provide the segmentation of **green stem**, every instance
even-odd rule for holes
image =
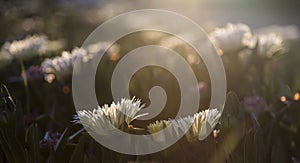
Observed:
[[[277,125],[277,123],[285,113],[289,110],[290,106],[291,105],[286,105],[286,106],[282,108],[280,112],[275,116],[271,123],[271,125],[268,137],[267,148],[267,154],[266,161],[264,162],[271,163],[272,157],[272,148],[273,144],[272,141],[273,141],[272,137],[274,133],[274,129]]]
[[[23,78],[23,83],[25,88],[26,98],[26,113],[29,113],[30,111],[30,96],[28,84],[28,81],[25,68],[24,63],[22,59],[18,60],[20,61],[21,71],[21,75]]]

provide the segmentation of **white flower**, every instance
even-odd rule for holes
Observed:
[[[50,56],[59,54],[59,52],[61,52],[65,46],[66,45],[64,40],[62,39],[58,39],[60,40],[47,40],[45,44],[43,44],[43,45],[40,49],[41,53],[42,52],[44,53],[42,54],[44,57],[48,57]]]
[[[217,48],[218,50],[219,55],[221,55],[224,53],[236,52],[246,47],[252,47],[256,44],[255,43],[252,36],[250,28],[247,25],[243,24],[227,24],[227,26],[223,28],[216,28],[209,36],[210,39]]]
[[[11,43],[7,42],[3,45],[2,49],[5,49],[8,53],[17,58],[22,59],[27,59],[43,53],[41,48],[46,42],[47,38],[44,36],[33,35],[24,39],[25,40],[14,41]]]
[[[105,51],[110,44],[106,42],[100,42],[94,44],[88,45],[85,49],[81,48],[74,48],[71,53],[66,51],[62,52],[62,55],[51,59],[45,59],[41,65],[41,67],[45,77],[45,80],[50,83],[54,81],[55,79],[63,81],[64,80],[70,76],[71,76],[75,62],[77,59],[82,63],[87,63],[97,55]],[[108,52],[115,52],[117,53],[119,47],[116,45],[114,45],[108,49]]]
[[[190,128],[194,121],[194,116],[189,116],[185,117],[176,119],[172,119],[170,120],[170,124],[173,130],[172,134],[177,137],[178,137],[182,134],[184,134],[186,133],[188,136],[189,134],[188,132]]]
[[[169,134],[176,137],[179,137],[180,135],[185,133],[186,136],[188,141],[202,140],[206,138],[210,133],[217,123],[221,115],[218,109],[209,109],[202,111],[191,116],[184,117],[182,118],[166,120],[158,121],[147,126],[149,132],[151,133],[155,133],[169,126],[171,129]],[[162,141],[166,138],[160,137],[153,137],[158,141]]]
[[[218,121],[221,115],[217,108],[213,109],[208,109],[201,112],[193,116],[195,117],[194,122],[192,126],[192,134],[190,134],[190,139],[191,141],[194,136],[198,136],[198,139],[201,140],[205,139],[210,133],[217,124],[220,121]],[[189,137],[188,138],[189,140]]]
[[[74,122],[76,123],[80,123],[84,126],[89,130],[96,133],[97,135],[101,136],[105,136],[109,135],[115,130],[119,129],[124,125],[128,125],[134,120],[139,117],[146,115],[147,114],[143,114],[137,115],[138,111],[142,109],[143,105],[141,105],[141,101],[137,99],[133,98],[131,100],[129,99],[122,99],[121,102],[116,103],[115,105],[114,101],[110,106],[106,105],[102,107],[99,106],[98,109],[94,109],[93,111],[89,110],[87,110],[77,111],[77,116],[75,116],[75,118]]]
[[[120,50],[120,46],[119,45],[115,43],[111,45],[111,43],[109,42],[98,42],[100,43],[91,44],[87,46],[87,50],[89,54],[96,55],[102,53],[107,49],[106,53],[111,61],[117,61],[120,57],[120,53],[119,55]]]
[[[73,66],[74,65],[77,58],[85,58],[87,55],[86,51],[83,49],[78,48],[74,48],[71,53],[64,51],[61,56],[58,56],[52,59],[46,59],[42,62],[41,66],[42,72],[43,70],[45,80],[50,83],[54,81],[54,79],[60,80],[64,80],[72,74]]]
[[[285,49],[284,44],[282,37],[279,36],[274,33],[269,33],[265,34],[261,34],[257,35],[257,51],[258,55],[263,56],[265,56],[269,58],[273,56],[276,53],[280,51]]]
[[[283,40],[295,40],[299,39],[300,35],[299,30],[297,27],[298,26],[290,25],[286,26],[272,25],[274,26],[270,26],[262,28],[258,30],[258,34],[269,33],[275,33],[279,36],[282,37]]]
[[[147,128],[150,133],[154,133],[158,132],[166,127],[170,124],[170,121],[166,120],[160,120],[162,121],[157,121],[148,125]]]
[[[164,48],[174,49],[183,48],[185,44],[184,44],[185,42],[179,38],[178,37],[170,36],[168,37],[166,37],[162,38],[160,42],[161,46],[166,47]]]

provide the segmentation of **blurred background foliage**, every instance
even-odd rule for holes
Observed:
[[[133,162],[151,161],[156,162],[289,162],[300,163],[300,76],[299,34],[292,31],[300,26],[299,17],[300,1],[253,1],[229,0],[220,2],[214,1],[199,1],[193,0],[188,2],[174,1],[100,1],[92,0],[82,1],[78,0],[72,1],[68,0],[22,1],[14,0],[12,1],[0,1],[0,43],[3,49],[5,43],[23,39],[34,34],[43,35],[50,41],[46,43],[49,50],[40,55],[35,56],[29,59],[12,59],[9,63],[0,61],[1,101],[0,112],[0,162]],[[293,39],[286,39],[285,44],[285,50],[277,56],[266,58],[257,55],[257,48],[249,52],[252,58],[240,59],[237,55],[241,50],[221,53],[226,71],[228,87],[227,101],[219,124],[211,135],[203,141],[191,143],[184,138],[164,151],[146,156],[130,156],[117,153],[103,147],[94,140],[84,131],[80,125],[75,125],[71,122],[75,111],[72,99],[71,79],[70,75],[62,80],[54,79],[50,82],[45,79],[45,71],[41,70],[41,65],[46,59],[60,56],[63,50],[71,51],[75,47],[79,47],[87,36],[99,25],[104,21],[122,12],[143,8],[155,8],[168,9],[186,15],[201,25],[207,33],[211,33],[218,27],[223,27],[229,22],[249,24],[253,33],[269,30],[265,27],[272,25],[295,25],[290,28],[285,28],[284,32],[291,33]],[[110,87],[111,75],[117,63],[128,52],[143,45],[156,44],[171,48],[179,53],[189,62],[195,73],[199,82],[199,89],[194,91],[200,91],[201,95],[199,111],[208,108],[210,100],[210,81],[206,67],[193,49],[183,41],[169,34],[150,31],[132,33],[120,39],[106,52],[105,57],[99,65],[103,66],[97,71],[96,86],[97,97],[100,105],[112,103],[112,97]],[[172,74],[166,70],[158,67],[146,67],[137,72],[132,79],[130,85],[130,95],[140,97],[144,103],[149,104],[148,93],[151,88],[156,85],[162,86],[166,91],[168,98],[166,105],[162,113],[153,119],[146,121],[134,121],[134,126],[145,127],[151,122],[162,119],[174,118],[179,107],[180,92],[178,84]]]

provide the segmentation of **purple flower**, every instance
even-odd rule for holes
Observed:
[[[26,75],[29,82],[42,81],[43,81],[44,76],[42,72],[42,71],[39,66],[33,66],[35,65],[31,66],[26,70]]]
[[[244,101],[243,99],[242,104],[246,111],[251,112],[249,113],[254,113],[256,114],[261,112],[268,111],[271,109],[271,106],[267,104],[264,98],[260,96],[256,95],[253,96],[244,98]]]
[[[59,139],[61,135],[61,134],[57,132],[53,132],[47,131],[44,136],[44,137],[39,143],[40,147],[42,148],[49,149],[53,147],[57,142]]]

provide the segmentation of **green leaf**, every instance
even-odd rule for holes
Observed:
[[[88,137],[87,136],[83,134],[80,138],[79,141],[79,142],[76,147],[73,153],[69,162],[72,163],[79,163],[83,162],[84,156],[85,144],[87,143],[88,139]]]
[[[3,85],[2,85],[0,89],[1,100],[0,103],[0,111],[2,123],[1,124],[1,134],[0,138],[1,146],[2,150],[5,152],[6,156],[10,162],[26,162],[24,147],[20,141],[21,140],[22,142],[23,138],[18,139],[17,136],[18,136],[16,130],[17,130],[16,126],[17,122],[16,117],[16,106],[7,88]]]
[[[28,146],[28,150],[29,162],[32,163],[36,163],[40,162],[40,158],[39,143],[38,132],[38,128],[37,124],[33,124],[27,129],[26,138],[26,142]]]
[[[66,147],[67,141],[68,143],[68,138],[70,134],[70,131],[68,127],[67,127],[61,135],[59,139],[55,145],[54,148],[54,154],[55,160],[64,160],[66,159],[64,155],[64,151]]]
[[[12,150],[8,141],[7,140],[5,133],[1,128],[0,130],[0,142],[2,150],[4,153],[6,157],[9,162],[14,163],[15,161],[15,160]]]
[[[14,154],[14,156],[16,160],[16,162],[26,162],[25,155],[24,147],[22,146],[21,145],[16,136],[16,133],[10,129],[7,129],[6,133],[7,131],[8,135],[7,133],[7,137],[9,144],[9,145],[11,148]]]
[[[25,134],[25,123],[24,119],[23,110],[19,102],[17,102],[16,105],[16,109],[15,114],[16,118],[15,119],[16,123],[15,126],[16,134],[20,143],[24,145],[25,143],[25,138],[24,140]]]
[[[224,108],[221,119],[221,126],[226,127],[222,129],[229,128],[230,128],[239,124],[239,121],[243,121],[244,117],[244,112],[240,106],[240,104],[238,96],[233,92],[229,92],[227,95],[227,96]]]

